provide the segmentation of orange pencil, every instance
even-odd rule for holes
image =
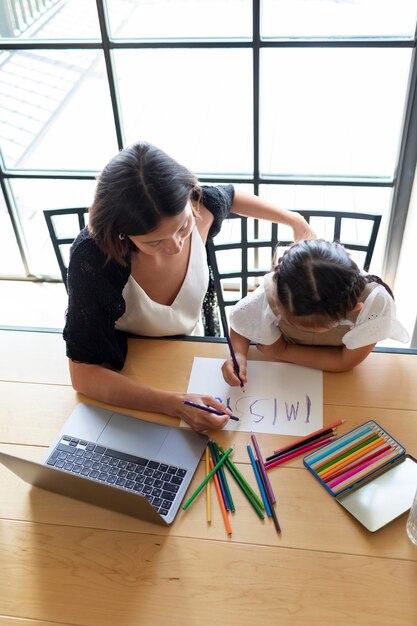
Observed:
[[[223,518],[226,530],[228,535],[232,535],[232,531],[228,517],[225,507],[221,492],[220,487],[216,473],[214,473],[213,478],[215,485],[216,490],[218,497],[219,503]],[[212,459],[210,458],[209,462],[210,464],[210,469],[213,470],[214,466]]]
[[[318,471],[319,476],[323,479],[354,461],[362,457],[369,452],[375,449],[375,448],[383,446],[386,442],[381,437],[363,447],[359,450],[353,453],[351,453],[343,459],[339,461],[334,463],[324,470],[322,471]]]

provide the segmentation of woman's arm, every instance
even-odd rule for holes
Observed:
[[[272,221],[290,226],[293,230],[294,236],[294,241],[306,239],[315,239],[316,235],[307,222],[301,214],[280,208],[271,203],[267,202],[256,196],[239,191],[235,191],[234,197],[231,210],[239,215]]]
[[[227,423],[230,410],[211,396],[176,392],[162,390],[144,385],[104,366],[77,362],[69,360],[69,365],[72,384],[75,390],[98,401],[126,408],[160,413],[185,420],[195,431],[200,432],[223,428]],[[219,416],[184,405],[185,400],[211,407],[223,412],[225,415]]]
[[[345,346],[309,346],[287,343],[282,336],[277,342],[269,346],[258,344],[257,347],[263,354],[277,361],[292,363],[321,370],[335,372],[342,372],[351,370],[365,359],[377,344],[373,344],[352,350],[347,349]]]

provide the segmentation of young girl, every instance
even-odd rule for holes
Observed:
[[[395,306],[391,290],[380,278],[361,271],[341,244],[320,239],[314,239],[293,244],[278,261],[273,272],[266,275],[262,285],[235,305],[230,314],[231,338],[239,365],[242,382],[246,382],[246,370],[247,356],[250,340],[254,341],[260,351],[274,360],[293,363],[318,369],[337,372],[350,370],[364,360],[378,341],[388,338],[403,342],[408,342],[408,333],[396,319]],[[225,380],[231,385],[239,385],[239,380],[234,371],[232,362],[229,358],[222,367]]]
[[[282,222],[293,227],[295,240],[314,236],[301,214],[280,209],[256,197],[234,190],[233,185],[215,186],[201,186],[194,174],[156,147],[145,142],[138,142],[117,154],[108,164],[99,177],[93,204],[89,211],[89,226],[80,233],[72,246],[68,271],[68,309],[64,333],[73,387],[80,392],[99,401],[127,408],[156,412],[183,419],[197,431],[222,428],[228,421],[230,411],[215,398],[202,394],[189,394],[150,387],[121,374],[127,351],[127,333],[153,337],[196,334],[208,282],[208,271],[205,241],[219,232],[222,222],[232,209],[237,214]],[[219,416],[185,405],[185,400],[207,405],[223,413]]]

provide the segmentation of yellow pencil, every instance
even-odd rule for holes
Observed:
[[[207,522],[211,524],[211,483],[209,480],[206,486],[206,506]],[[210,458],[208,445],[205,450],[205,460],[206,474],[209,474],[210,470]]]

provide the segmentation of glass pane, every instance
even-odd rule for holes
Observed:
[[[408,49],[269,49],[263,51],[261,57],[261,141],[260,158],[262,173],[287,175],[370,176],[392,177],[395,169],[411,55]]]
[[[252,73],[251,52],[247,50],[127,50],[115,52],[115,58],[125,131],[128,144],[141,139],[151,142],[194,171],[201,173],[239,174],[252,172],[253,163],[252,112]]]
[[[95,187],[95,181],[63,180],[36,180],[14,179],[11,183],[30,255],[29,263],[32,274],[44,275],[61,276],[42,210],[49,209],[77,207],[87,207],[91,205]],[[76,221],[72,223],[73,229],[70,234],[67,221],[66,223],[65,235],[75,237],[79,231],[78,225]]]
[[[43,39],[67,39],[100,38],[100,31],[95,0],[0,0],[0,37],[8,38]]]
[[[111,31],[113,36],[119,38],[149,39],[168,38],[184,38],[189,39],[229,37],[227,38],[252,37],[252,0],[150,0],[146,2],[137,2],[137,0],[107,0],[107,4]]]
[[[0,67],[0,79],[2,86],[0,93],[0,145],[7,167],[42,169],[70,169],[93,170],[101,169],[107,160],[117,152],[117,146],[108,85],[102,52],[82,50],[37,50],[8,53]]]
[[[262,0],[261,21],[261,32],[263,38],[278,37],[292,38],[297,37],[324,37],[328,38],[349,37],[382,36],[387,35],[412,38],[414,36],[417,5],[416,0],[310,0]]]
[[[11,222],[4,200],[2,193],[0,196],[0,275],[7,276],[20,277],[25,276],[25,273]]]
[[[260,185],[260,196],[266,200],[284,208],[295,210],[310,209],[336,211],[347,211],[361,213],[380,214],[382,218],[370,269],[370,273],[381,274],[386,240],[386,230],[389,223],[392,188],[351,187],[337,186],[269,185]],[[332,239],[333,229],[333,219],[327,219],[315,218],[310,222],[317,235],[327,239]],[[291,240],[293,235],[291,229],[285,226],[279,226],[279,239]],[[364,241],[365,230],[370,228],[366,225],[355,231],[354,236],[360,244]],[[355,259],[363,268],[363,259],[359,252]],[[345,231],[341,231],[342,238],[348,235]]]

